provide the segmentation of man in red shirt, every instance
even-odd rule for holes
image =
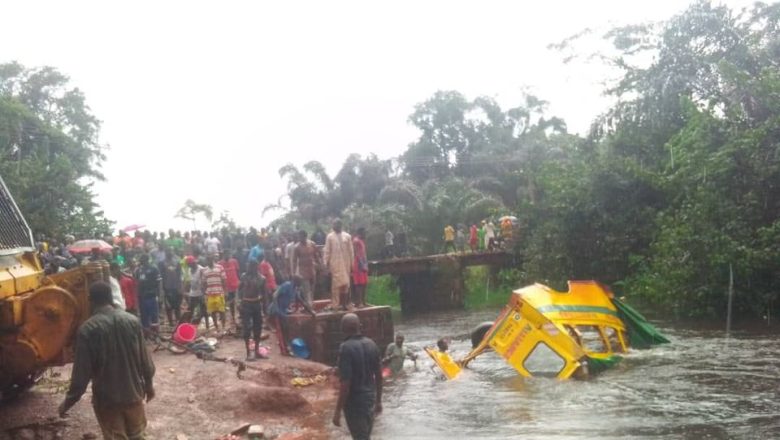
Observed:
[[[478,243],[478,232],[477,227],[474,223],[470,228],[469,245],[471,249],[472,252],[476,252]]]
[[[232,253],[230,249],[225,249],[222,253],[222,259],[219,263],[224,269],[226,277],[226,285],[227,293],[226,300],[231,316],[233,326],[236,327],[235,310],[236,310],[235,306],[236,292],[238,291],[240,279],[240,271],[238,261],[234,258],[232,258]]]
[[[122,272],[119,265],[115,263],[111,263],[110,268],[112,276],[118,280],[120,287],[121,293],[124,299],[126,311],[137,316],[138,315],[137,304],[137,298],[136,283],[134,278]]]
[[[262,256],[258,258],[260,258],[260,263],[258,266],[258,270],[260,274],[266,278],[266,286],[269,291],[275,291],[277,287],[274,270],[272,266],[269,261]]]
[[[260,255],[258,258],[260,262],[258,266],[258,271],[261,276],[265,278],[265,283],[266,291],[272,293],[276,291],[277,285],[273,268],[271,264],[265,259],[264,255]],[[271,295],[267,295],[264,299],[264,308],[267,315],[268,311],[269,304],[268,297]]]

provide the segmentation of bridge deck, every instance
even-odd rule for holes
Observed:
[[[369,262],[369,271],[371,275],[381,275],[390,274],[395,275],[416,273],[429,271],[437,264],[445,263],[448,260],[457,259],[461,267],[485,265],[498,266],[503,266],[508,265],[512,259],[512,254],[502,251],[493,251],[495,252],[457,253],[441,254],[417,257],[396,258]]]

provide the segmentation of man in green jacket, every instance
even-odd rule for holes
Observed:
[[[100,280],[91,285],[89,295],[93,313],[78,329],[70,388],[59,410],[60,417],[64,417],[66,413],[83,395],[90,381],[92,382],[93,408],[105,439],[143,440],[146,426],[144,399],[148,402],[154,397],[153,378],[155,369],[145,345],[142,328],[139,321],[135,316],[113,307],[111,286]]]

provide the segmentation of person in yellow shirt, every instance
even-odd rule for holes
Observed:
[[[453,252],[457,251],[454,243],[455,237],[455,229],[451,225],[447,225],[444,229],[444,253],[447,253],[449,248]]]
[[[509,218],[505,218],[501,223],[501,231],[503,240],[507,241],[512,239],[513,231],[513,226],[512,222]]]
[[[513,246],[512,242],[513,234],[513,228],[514,226],[512,222],[509,218],[503,218],[500,222],[500,235],[498,240],[500,248],[507,250]]]

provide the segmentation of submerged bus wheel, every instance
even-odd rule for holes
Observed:
[[[494,323],[491,321],[487,321],[478,325],[472,330],[471,335],[472,349],[481,343],[486,334],[490,329]]]

